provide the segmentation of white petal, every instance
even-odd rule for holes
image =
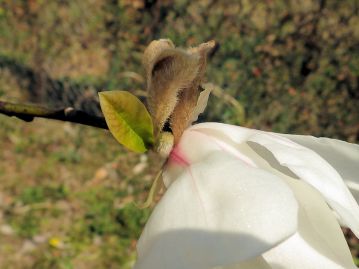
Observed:
[[[135,268],[158,269],[206,269],[240,262],[257,256],[271,248],[287,238],[296,231],[297,204],[290,189],[280,178],[265,171],[245,164],[241,161],[225,153],[218,151],[211,154],[198,163],[188,166],[178,179],[173,182],[154,210],[142,234],[138,244],[138,261]]]
[[[290,179],[288,179],[288,183],[291,187],[299,203],[299,220],[298,232],[287,240],[263,255],[266,261],[270,264],[273,269],[317,269],[321,268],[330,269],[347,269],[356,268],[342,232],[334,216],[322,197],[317,191],[303,182]]]
[[[163,175],[165,185],[168,187],[183,172],[185,167],[189,164],[200,162],[214,152],[224,152],[234,156],[236,158],[245,164],[251,166],[256,167],[255,163],[248,157],[240,152],[237,148],[232,146],[226,141],[207,134],[204,132],[193,131],[190,129],[184,132],[180,141],[172,151],[171,153]]]
[[[319,192],[304,182],[296,180],[287,176],[263,161],[257,160],[258,166],[280,176],[291,188],[299,204],[299,222],[298,233],[286,240],[278,246],[262,255],[267,259],[265,260],[261,257],[249,260],[245,262],[227,267],[219,267],[218,269],[292,269],[306,268],[311,269],[318,268],[339,269],[356,268],[353,262],[349,249],[342,232],[330,209]],[[249,151],[247,151],[248,156],[254,155]]]
[[[293,191],[295,196],[299,203],[299,219],[298,232],[277,246],[265,253],[261,256],[235,265],[224,267],[214,268],[217,269],[322,269],[356,269],[346,241],[340,228],[331,211],[321,196],[316,190],[302,182],[287,178],[285,180],[289,185]]]
[[[342,179],[336,170],[326,161],[313,151],[308,148],[304,147],[276,134],[271,133],[261,134],[254,135],[248,140],[259,144],[267,149],[271,152],[281,165],[287,167],[301,179],[314,187],[323,195],[327,202],[340,217],[342,222],[345,223],[359,238],[359,209],[358,205]]]
[[[197,104],[192,113],[191,119],[191,123],[197,121],[199,115],[204,112],[204,111],[207,106],[208,101],[210,93],[211,93],[212,89],[210,86],[206,86],[208,87],[204,87],[204,89],[200,94],[197,101]]]
[[[247,141],[256,143],[266,148],[270,153],[274,155],[274,158],[268,159],[268,152],[261,150],[257,150],[258,154],[267,159],[273,167],[280,169],[284,173],[288,175],[283,168],[289,168],[295,175],[289,175],[295,177],[296,174],[301,180],[305,181],[317,189],[325,198],[328,203],[339,216],[344,224],[349,227],[359,238],[359,209],[358,205],[339,174],[328,162],[311,149],[302,146],[278,134],[254,130],[241,127],[215,123],[206,123],[193,126],[190,130],[200,132],[219,140],[226,141],[228,145],[233,147],[237,144],[243,143]],[[355,157],[351,159],[355,162]]]
[[[334,167],[344,180],[352,192],[357,201],[359,201],[359,145],[353,144],[338,140],[334,139],[324,138],[317,138],[312,136],[294,135],[282,135],[293,141],[306,147],[311,149],[317,153],[323,158],[330,164]]]
[[[243,262],[239,264],[222,267],[217,267],[212,269],[273,269],[265,260],[262,256],[259,256],[259,257]],[[283,269],[287,269],[285,268],[280,268]]]

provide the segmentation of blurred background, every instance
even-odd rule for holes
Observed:
[[[217,88],[201,121],[217,121],[278,132],[325,136],[358,143],[359,136],[359,2],[355,0],[276,0],[249,1],[205,0],[194,1],[186,0],[111,0],[62,0],[56,1],[34,0],[0,0],[0,100],[37,103],[50,107],[62,107],[70,105],[96,115],[101,115],[98,104],[97,92],[101,90],[127,90],[143,98],[145,87],[141,59],[144,48],[154,39],[170,37],[177,46],[188,47],[213,39],[219,43],[218,51],[210,57],[206,81],[216,84]],[[142,202],[161,163],[153,154],[141,155],[128,152],[115,141],[106,130],[42,119],[30,123],[0,115],[0,268],[130,268],[135,258],[136,241],[151,209],[139,210],[132,202]],[[354,258],[358,261],[358,241],[346,231]]]

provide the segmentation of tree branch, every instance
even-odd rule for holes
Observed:
[[[75,108],[69,107],[56,109],[52,109],[32,104],[17,104],[9,102],[0,101],[0,114],[4,114],[8,116],[14,116],[18,118],[27,122],[30,122],[36,117],[65,121],[95,127],[104,129],[108,129],[105,119],[101,117],[91,115],[83,111],[74,109]]]

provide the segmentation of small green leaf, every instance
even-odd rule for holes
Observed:
[[[138,98],[126,91],[106,91],[99,93],[100,102],[101,108],[110,131],[117,141],[129,149],[136,152],[145,152],[149,146],[153,144],[154,139],[153,132],[153,126],[151,117],[143,103]]]

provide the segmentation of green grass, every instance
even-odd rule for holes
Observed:
[[[72,138],[59,131],[54,137],[53,129],[61,130],[66,124],[59,122],[41,120],[28,124],[0,115],[0,144],[4,158],[0,166],[0,194],[9,198],[2,208],[5,222],[0,223],[10,225],[14,232],[11,236],[0,237],[0,254],[15,248],[22,249],[27,244],[33,246],[24,252],[24,257],[30,257],[30,266],[10,258],[0,260],[1,268],[80,268],[89,262],[96,268],[116,268],[120,264],[130,269],[135,258],[135,243],[151,211],[138,209],[133,203],[144,200],[144,191],[151,182],[143,181],[143,175],[153,175],[161,164],[153,164],[140,175],[132,175],[132,168],[139,160],[140,156],[136,154],[128,154],[107,132],[75,125],[75,133]],[[63,246],[56,248],[49,243],[54,238],[58,238]],[[38,243],[35,238],[45,238]],[[20,134],[26,134],[22,139]]]

